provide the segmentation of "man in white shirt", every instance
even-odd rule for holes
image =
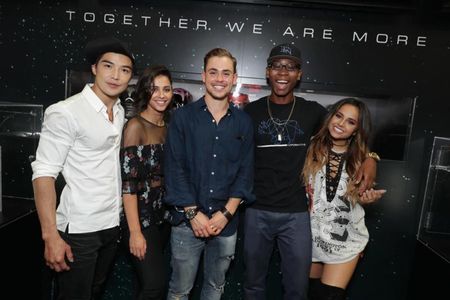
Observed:
[[[124,111],[120,104],[118,97],[127,88],[133,72],[134,62],[133,56],[124,43],[114,38],[103,38],[87,43],[86,54],[95,78],[93,85],[86,85],[82,92],[50,106],[46,111],[39,143],[36,154],[36,159],[32,164],[33,174],[32,178],[36,205],[45,247],[44,255],[47,266],[57,272],[59,299],[100,299],[108,272],[113,263],[119,237],[119,218],[121,207],[121,185],[119,155],[121,135],[124,122]],[[60,196],[60,202],[57,208],[55,181],[59,173],[63,174],[66,184]]]

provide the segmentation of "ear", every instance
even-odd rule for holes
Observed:
[[[201,76],[202,78],[202,82],[205,83],[206,81],[206,75],[204,71],[203,70]]]
[[[233,85],[236,85],[238,76],[237,73],[234,73],[233,76]]]
[[[94,64],[92,65],[91,66],[91,70],[94,76],[98,75],[96,74],[97,72],[96,73],[97,66],[98,65]]]
[[[301,79],[302,73],[302,72],[300,69],[298,76],[297,77],[297,81]]]

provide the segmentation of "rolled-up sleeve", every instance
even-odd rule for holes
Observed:
[[[69,150],[72,146],[75,139],[76,132],[75,123],[73,119],[63,106],[56,104],[51,106],[46,110],[43,124],[38,146],[36,153],[36,160],[31,164],[33,172],[32,179],[33,180],[40,177],[51,177],[56,178],[61,171],[65,162]]]
[[[188,168],[187,153],[185,137],[185,125],[182,118],[181,111],[176,110],[173,115],[168,130],[164,152],[164,168],[166,191],[166,197],[164,198],[164,202],[169,205],[183,207],[196,205],[195,194],[193,188],[193,183],[188,172]]]
[[[230,188],[230,197],[239,198],[243,200],[245,204],[249,204],[255,201],[255,197],[253,193],[254,173],[254,139],[253,126],[249,118],[245,123],[243,139],[243,143],[241,149],[241,157],[239,169],[237,173],[236,177],[233,183]]]

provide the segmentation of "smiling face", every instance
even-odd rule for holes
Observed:
[[[328,124],[328,130],[332,140],[335,143],[339,141],[346,141],[355,134],[358,129],[359,119],[359,110],[356,106],[349,104],[343,104],[338,110],[331,118]]]
[[[228,95],[231,91],[234,84],[236,84],[237,76],[234,69],[233,60],[226,56],[213,56],[208,59],[205,69],[202,73],[202,79],[205,85],[206,90],[205,95],[205,99],[210,100],[228,101]]]
[[[282,102],[291,101],[293,98],[293,92],[297,84],[298,80],[300,80],[302,73],[296,62],[290,59],[275,59],[266,69],[266,76],[272,89],[271,100],[275,102]]]
[[[148,102],[148,108],[156,112],[163,113],[167,108],[173,96],[173,91],[171,83],[168,77],[163,75],[160,75],[155,77],[153,82],[151,86],[150,98]]]
[[[119,95],[127,89],[129,81],[131,80],[133,67],[132,61],[128,56],[121,54],[110,52],[103,54],[96,64],[92,65],[92,72],[95,76],[95,80],[92,89],[97,96],[106,104],[108,102],[116,101]]]

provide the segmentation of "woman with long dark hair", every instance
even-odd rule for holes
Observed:
[[[129,249],[137,275],[139,287],[137,299],[164,299],[166,288],[166,264],[164,258],[164,249],[170,235],[170,225],[165,219],[167,212],[162,201],[164,195],[163,152],[167,129],[165,114],[173,95],[171,74],[165,66],[154,66],[146,68],[138,80],[133,97],[136,107],[136,116],[129,120],[125,127],[123,137],[123,147],[121,152],[122,186],[125,217],[124,221],[125,235],[128,239]]]
[[[307,187],[310,209],[312,237],[312,264],[310,274],[310,300],[338,300],[345,299],[345,290],[353,274],[360,256],[368,241],[369,235],[364,220],[364,208],[360,205],[376,201],[387,191],[372,189],[365,191],[361,196],[358,192],[358,186],[354,179],[357,171],[369,153],[368,144],[371,128],[370,114],[366,105],[361,101],[351,98],[345,98],[334,104],[329,111],[319,131],[312,139],[308,150],[302,175]]]

